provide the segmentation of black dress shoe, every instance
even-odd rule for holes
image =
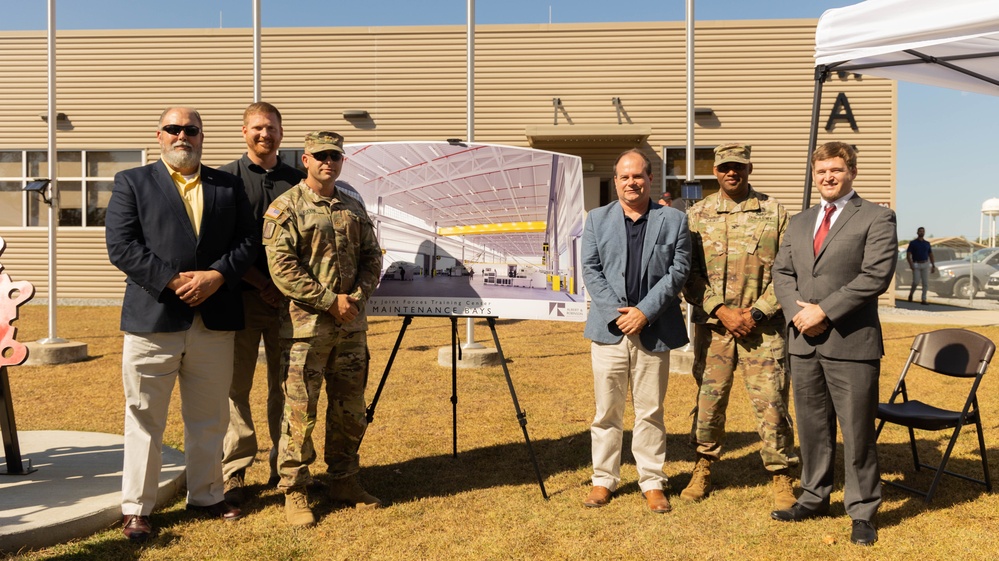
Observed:
[[[136,542],[144,541],[150,537],[152,533],[152,527],[148,517],[139,515],[125,515],[123,518],[123,534],[130,540]]]
[[[798,503],[794,503],[789,509],[781,510],[775,510],[771,512],[771,518],[778,521],[787,522],[799,522],[808,519],[823,516],[827,513],[827,507],[816,510],[812,510]]]
[[[852,525],[851,542],[858,545],[865,546],[872,546],[878,539],[876,528],[868,520],[853,520]]]
[[[186,510],[196,512],[210,517],[219,518],[226,520],[235,520],[241,517],[241,512],[239,508],[234,507],[223,501],[211,505],[205,506],[187,504]]]

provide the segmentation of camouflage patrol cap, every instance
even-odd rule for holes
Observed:
[[[334,150],[344,154],[343,143],[343,136],[337,133],[329,131],[315,131],[306,135],[304,143],[304,149],[306,153],[313,154],[329,150]]]
[[[736,143],[728,143],[717,146],[714,150],[715,155],[714,162],[714,166],[729,162],[733,162],[746,164],[750,163],[751,145]]]

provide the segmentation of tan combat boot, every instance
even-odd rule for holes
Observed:
[[[308,497],[304,488],[289,489],[285,495],[285,509],[287,522],[294,526],[310,526],[315,524],[315,519],[311,510],[308,505]]]
[[[381,508],[383,505],[379,499],[368,493],[361,486],[356,475],[334,480],[330,483],[328,495],[331,500],[346,503],[353,506],[358,509]]]
[[[787,470],[777,471],[773,476],[772,486],[774,499],[774,505],[776,510],[786,510],[791,508],[795,504],[796,500],[793,490],[793,480],[788,474]]]
[[[705,457],[700,457],[695,465],[690,481],[687,486],[680,494],[681,499],[692,501],[699,501],[708,497],[713,487],[710,480],[710,468],[712,461]]]

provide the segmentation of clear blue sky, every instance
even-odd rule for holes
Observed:
[[[928,236],[960,235],[978,237],[981,205],[986,199],[999,196],[999,174],[977,171],[978,167],[996,159],[994,131],[999,130],[999,98],[901,82],[899,88],[897,148],[897,212],[900,238],[912,238],[917,226],[926,226]],[[175,0],[169,3],[141,0],[57,0],[57,26],[61,29],[169,28],[252,27],[251,0]],[[377,0],[355,1],[317,0],[261,0],[261,18],[264,27],[465,24],[467,0]],[[476,0],[476,23],[552,23],[619,21],[682,21],[685,17],[685,0],[633,0],[621,3],[604,0]],[[697,0],[695,13],[697,20],[800,18],[817,18],[827,9],[854,4],[857,0]],[[46,0],[0,0],[3,15],[0,30],[46,29],[47,22]],[[863,193],[862,160],[858,188]]]

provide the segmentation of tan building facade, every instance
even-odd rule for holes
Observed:
[[[160,112],[169,105],[190,105],[202,113],[205,129],[204,163],[217,166],[238,157],[246,148],[240,133],[242,110],[253,100],[252,30],[246,29],[188,30],[64,31],[57,35],[57,93],[60,205],[57,239],[59,298],[120,298],[124,278],[106,259],[102,219],[114,172],[159,158],[155,130]],[[476,27],[474,138],[475,142],[528,146],[582,156],[586,178],[583,196],[587,210],[614,199],[611,164],[620,151],[637,145],[654,159],[657,185],[665,175],[672,187],[685,176],[686,114],[685,34],[682,22],[530,25],[481,25]],[[466,138],[466,42],[464,26],[429,27],[295,28],[262,30],[262,99],[275,104],[284,113],[285,157],[295,158],[305,132],[321,128],[341,131],[349,143]],[[736,139],[753,145],[753,186],[776,197],[795,213],[801,206],[814,82],[812,53],[816,20],[697,22],[696,173],[705,179],[705,195],[712,189],[710,147]],[[14,279],[32,281],[38,298],[47,297],[47,209],[35,195],[20,191],[29,179],[47,176],[46,38],[44,32],[0,32],[0,234],[9,244],[1,262]],[[825,84],[818,141],[843,140],[860,150],[858,190],[865,198],[895,207],[896,82],[850,73]]]

